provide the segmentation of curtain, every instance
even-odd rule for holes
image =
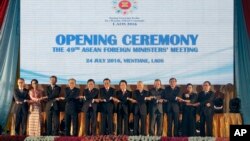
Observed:
[[[5,17],[5,19],[2,25],[2,30],[0,34],[0,91],[0,124],[3,128],[5,126],[8,116],[13,98],[13,90],[15,85],[17,66],[19,50],[20,42],[20,10],[20,4],[19,0],[9,0],[9,2]]]
[[[250,1],[248,0],[243,0],[242,3],[243,7],[244,15],[246,26],[248,32],[249,38],[250,36]]]
[[[2,23],[3,23],[6,12],[6,11],[8,4],[9,0],[1,0],[0,5],[0,28],[1,30]]]
[[[243,115],[243,120],[244,124],[250,124],[250,111],[249,113],[250,105],[250,101],[249,103],[250,95],[250,65],[250,42],[249,35],[250,35],[247,31],[247,28],[249,31],[250,27],[250,4],[249,0],[235,0],[235,18],[234,23],[235,21],[234,32],[234,43],[235,57],[234,55],[235,61],[235,78],[237,93],[238,96],[241,100],[241,111]]]

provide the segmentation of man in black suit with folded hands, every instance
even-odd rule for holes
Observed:
[[[215,97],[215,95],[213,91],[211,91],[211,83],[209,81],[205,81],[203,84],[203,91],[201,91],[198,95],[198,102],[194,105],[200,107],[200,136],[212,136],[212,126],[214,110],[213,108],[214,106],[213,102]],[[204,131],[207,131],[207,135],[206,132]],[[206,130],[205,129],[206,126]]]
[[[130,105],[130,101],[128,101],[129,97],[130,99],[132,95],[131,91],[127,90],[127,81],[123,80],[122,79],[119,83],[120,90],[116,92],[117,99],[121,102],[118,103],[117,116],[118,123],[117,130],[117,134],[120,135],[128,135],[129,133],[128,127],[129,123],[129,115],[130,111],[129,109]],[[123,130],[124,127],[124,132]]]
[[[109,135],[113,134],[113,114],[114,102],[118,101],[115,97],[115,89],[111,87],[110,86],[110,82],[111,82],[109,78],[105,78],[103,81],[104,85],[104,87],[100,89],[100,98],[99,102],[101,102],[101,135]]]
[[[59,127],[59,110],[58,103],[59,97],[61,90],[61,89],[57,84],[56,86],[57,78],[56,76],[51,76],[50,79],[50,84],[46,89],[46,96],[41,99],[47,99],[47,102],[45,108],[47,124],[47,135],[58,135]]]
[[[98,94],[99,96],[99,91],[96,87],[95,89],[95,81],[93,79],[89,79],[87,82],[87,87],[88,88],[84,89],[83,95],[85,96],[80,96],[81,100],[82,98],[84,102],[82,109],[82,111],[86,113],[85,118],[85,135],[96,135],[96,126],[97,118],[96,120],[97,110],[97,104],[99,103]],[[91,133],[90,131],[91,128]]]
[[[15,135],[19,135],[20,130],[20,126],[21,124],[22,131],[21,135],[26,135],[26,126],[27,122],[28,108],[28,103],[27,103],[29,99],[29,90],[24,87],[25,86],[25,82],[23,78],[20,78],[17,80],[18,88],[16,88],[14,93],[15,105],[15,115],[16,119],[15,126]]]

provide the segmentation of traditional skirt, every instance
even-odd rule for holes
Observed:
[[[30,108],[29,120],[28,131],[29,136],[40,136],[41,134],[41,114],[40,116],[41,109],[40,111],[41,107],[40,105],[34,105],[36,104],[30,106],[31,110]]]

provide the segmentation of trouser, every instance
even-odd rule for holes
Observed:
[[[58,135],[59,127],[59,112],[58,110],[54,110],[52,107],[51,110],[50,110],[46,112],[47,126],[47,135]]]
[[[89,107],[87,113],[86,111],[85,122],[85,135],[96,135],[96,111],[94,111],[92,107]],[[91,128],[91,133],[90,131]]]
[[[167,132],[168,137],[172,137],[172,125],[174,121],[174,136],[178,136],[179,118],[179,106],[172,106],[171,110],[168,112],[168,119],[167,117],[168,121],[168,134]]]
[[[70,134],[71,120],[73,123],[73,136],[77,136],[78,126],[78,114],[76,113],[68,114],[67,112],[65,115],[65,124],[66,136],[70,136]]]
[[[201,111],[200,116],[200,135],[202,136],[212,136],[212,128],[213,114],[212,110],[208,110],[205,112],[206,111]],[[207,134],[208,135],[206,135],[205,130],[205,126],[206,124]]]
[[[27,119],[28,114],[26,113],[29,111],[24,111],[21,109],[17,111],[15,115],[16,115],[15,131],[15,134],[18,135],[19,135],[20,129],[20,127],[21,125],[22,133],[20,134],[25,135],[26,135]]]
[[[162,136],[162,128],[163,124],[162,126],[163,120],[163,114],[161,113],[157,110],[156,110],[151,113],[150,114],[150,130],[149,132],[151,136],[154,136],[155,134],[155,123],[157,123],[157,136]]]
[[[126,112],[122,109],[118,111],[117,116],[118,123],[117,130],[117,134],[119,135],[123,134],[127,135],[129,134],[128,129],[128,123],[129,125],[128,120],[129,117],[128,112]],[[124,128],[124,132],[122,132],[123,130],[123,126]]]
[[[101,123],[102,121],[101,125],[102,123],[101,130],[101,135],[111,135],[113,131],[112,128],[113,118],[113,114],[110,112],[103,112],[101,116]]]
[[[142,114],[138,113],[136,114],[134,114],[134,135],[142,135],[146,136],[146,114]],[[141,131],[139,133],[139,120],[141,120],[141,129],[140,127]]]

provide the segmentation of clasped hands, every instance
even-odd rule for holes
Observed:
[[[185,100],[180,97],[176,97],[176,100],[179,102],[186,103],[188,105],[187,103],[190,103],[190,100]]]

